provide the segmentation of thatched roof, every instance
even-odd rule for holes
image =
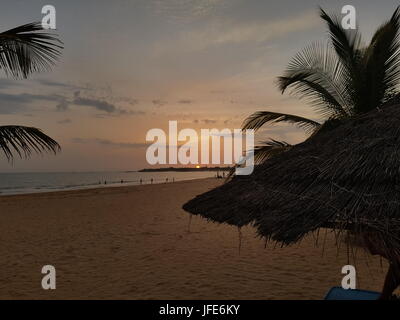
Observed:
[[[305,235],[322,227],[333,226],[339,229],[352,228],[384,235],[383,246],[400,248],[400,105],[392,105],[340,123],[329,123],[316,134],[304,142],[256,167],[251,176],[237,176],[222,186],[198,196],[184,205],[184,209],[193,214],[198,214],[212,221],[239,226],[253,224],[261,236],[287,244],[298,241]]]

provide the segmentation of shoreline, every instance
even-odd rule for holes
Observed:
[[[48,190],[33,192],[26,193],[4,194],[0,193],[0,199],[7,198],[7,197],[30,196],[40,195],[44,196],[58,194],[64,194],[82,192],[82,195],[86,190],[87,192],[94,191],[98,191],[102,190],[106,191],[116,189],[124,189],[124,188],[128,189],[138,187],[145,187],[159,185],[166,185],[177,184],[189,181],[199,181],[211,179],[210,180],[222,181],[223,180],[211,177],[208,178],[196,178],[183,180],[179,180],[174,182],[164,182],[166,181],[150,184],[152,183],[134,184],[125,183],[123,184],[119,183],[103,185],[98,185],[92,186],[85,188],[80,187],[72,189],[59,189],[51,191],[52,190]]]
[[[213,177],[208,177],[200,178],[194,177],[196,178],[175,179],[175,181],[170,181],[166,182],[165,179],[160,180],[154,179],[152,184],[149,180],[143,182],[142,184],[139,182],[118,182],[103,184],[98,184],[84,185],[73,187],[62,187],[51,189],[26,189],[30,191],[22,192],[15,192],[5,193],[0,190],[0,198],[9,196],[26,195],[45,194],[59,192],[77,191],[81,191],[97,189],[119,188],[128,187],[132,187],[149,185],[166,184],[176,183],[186,181],[198,180],[209,179],[217,179]]]

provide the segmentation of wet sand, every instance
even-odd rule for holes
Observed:
[[[221,180],[205,179],[165,184],[59,192],[43,194],[8,196],[0,197],[0,299],[235,299],[322,299],[331,286],[340,286],[342,277],[341,268],[348,263],[346,244],[337,251],[333,234],[328,233],[324,249],[315,247],[312,235],[298,245],[285,248],[264,248],[264,242],[256,237],[254,229],[247,227],[242,230],[242,243],[240,255],[238,248],[238,230],[233,227],[210,223],[199,217],[193,217],[189,230],[189,215],[181,209],[183,203],[196,195],[220,184]],[[380,291],[387,265],[378,258],[370,256],[360,249],[356,254],[356,261],[349,261],[357,267],[358,288]],[[54,265],[57,271],[57,290],[46,290],[41,289],[42,265]]]

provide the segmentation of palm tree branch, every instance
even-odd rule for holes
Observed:
[[[48,71],[56,62],[61,52],[62,47],[62,43],[56,36],[44,31],[40,22],[34,22],[8,30],[4,32],[0,33],[0,67],[7,75],[11,75],[16,78],[22,77],[25,78],[30,74],[34,72]]]
[[[281,153],[289,150],[292,146],[292,145],[284,141],[279,141],[272,139],[260,145],[259,145],[254,148],[254,160],[255,164],[260,164],[273,157]]]
[[[312,101],[324,114],[329,113],[330,116],[335,115],[347,116],[350,108],[351,102],[344,75],[344,69],[343,65],[329,46],[318,43],[314,43],[305,48],[295,56],[289,64],[284,76],[278,78],[278,87],[283,93],[290,87],[295,87],[293,93],[299,94],[301,98],[307,97],[312,99]]]
[[[320,7],[320,16],[327,24],[330,36],[331,43],[344,68],[342,77],[348,87],[348,92],[351,98],[352,105],[357,107],[363,104],[363,102],[359,92],[362,92],[363,77],[360,68],[360,60],[362,55],[361,44],[361,36],[357,28],[356,30],[343,30],[340,19],[336,16],[331,17]]]
[[[29,158],[33,152],[40,153],[47,152],[51,152],[55,154],[61,150],[59,144],[54,140],[45,134],[39,129],[31,127],[17,126],[0,126],[0,147],[9,161],[13,159],[13,152],[15,152],[21,157]]]
[[[272,139],[264,143],[254,147],[254,162],[256,165],[261,164],[266,161],[272,157],[289,150],[293,146],[288,143],[284,141],[279,141]],[[236,169],[239,165],[234,165],[236,166],[231,167],[227,174],[226,181],[229,181],[235,174]]]
[[[279,77],[278,80],[281,87],[284,88],[293,87],[292,95],[293,94],[299,95],[299,98],[308,98],[311,103],[318,108],[318,111],[323,115],[329,117],[336,116],[347,117],[348,115],[346,111],[333,95],[326,89],[321,85],[313,81],[306,79],[316,74],[306,73],[308,72],[301,72],[303,73],[294,74],[290,77]]]
[[[365,81],[366,85],[365,92],[367,94],[366,98],[370,102],[366,107],[371,109],[380,106],[385,101],[389,94],[393,94],[396,90],[400,79],[400,43],[399,39],[400,21],[400,6],[395,11],[391,19],[380,27],[375,33],[368,48],[365,51],[364,57],[365,73]]]
[[[254,113],[247,118],[245,120],[242,126],[243,130],[250,129],[258,130],[260,128],[264,125],[268,123],[273,123],[286,122],[294,124],[310,133],[320,126],[320,123],[313,120],[298,116],[287,114],[265,111],[260,111]]]
[[[358,51],[360,49],[361,39],[358,29],[350,31],[344,30],[338,17],[336,16],[332,17],[327,14],[321,7],[320,10],[320,16],[327,24],[330,34],[331,41],[334,48],[338,56],[343,62],[346,65],[350,67],[355,67],[355,63]]]

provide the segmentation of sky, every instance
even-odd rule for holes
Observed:
[[[169,120],[177,120],[179,129],[240,128],[243,120],[254,112],[264,110],[295,114],[321,121],[319,114],[307,103],[287,94],[282,95],[276,87],[276,78],[283,73],[290,59],[305,46],[316,41],[327,41],[327,30],[318,16],[318,6],[339,14],[344,5],[353,5],[357,11],[357,22],[367,43],[375,29],[389,18],[399,2],[390,0],[378,1],[367,0],[349,1],[185,0],[124,0],[104,1],[100,0],[70,1],[2,0],[0,15],[0,30],[5,30],[33,21],[41,21],[43,5],[52,4],[56,10],[57,32],[65,47],[58,63],[50,72],[32,75],[27,81],[8,78],[0,71],[0,125],[14,124],[38,127],[60,143],[63,151],[56,156],[49,155],[35,156],[28,160],[16,158],[11,164],[0,154],[0,172],[135,170],[150,166],[146,161],[146,133],[153,128],[167,129]],[[266,126],[258,140],[271,138],[297,144],[307,137],[301,130],[288,125]]]

